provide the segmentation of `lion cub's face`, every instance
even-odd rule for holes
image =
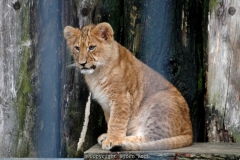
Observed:
[[[96,26],[90,25],[86,26],[81,29],[74,28],[69,26],[65,27],[64,32],[64,36],[70,49],[75,61],[77,66],[79,67],[82,74],[91,74],[100,67],[105,65],[112,56],[111,53],[111,45],[114,40],[113,39],[113,30],[111,26],[109,24],[105,23],[100,23],[100,24]]]

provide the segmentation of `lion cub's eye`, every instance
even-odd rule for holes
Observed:
[[[95,46],[89,46],[88,50],[91,52],[92,51],[97,47]]]
[[[81,51],[79,50],[81,49],[77,46],[74,47],[77,52]]]

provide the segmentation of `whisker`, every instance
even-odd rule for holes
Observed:
[[[98,66],[101,66],[106,65],[104,64],[106,63],[100,61],[96,62],[97,67]]]
[[[74,63],[72,64],[65,66],[68,68],[76,67],[76,63]]]

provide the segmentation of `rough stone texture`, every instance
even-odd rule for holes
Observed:
[[[217,160],[230,159],[234,159],[238,160],[240,157],[240,145],[235,144],[231,143],[194,143],[193,145],[188,147],[170,150],[150,151],[132,151],[116,152],[112,152],[104,150],[101,149],[100,145],[96,145],[91,148],[84,153],[84,159],[88,160],[99,159],[149,159],[153,160],[166,159],[166,160],[181,159],[187,160],[188,159],[213,159]]]
[[[208,140],[215,142],[240,142],[240,85],[239,81],[240,77],[240,29],[239,24],[240,20],[239,18],[240,14],[239,9],[240,5],[240,1],[236,0],[217,0],[211,2],[209,7],[210,9],[209,15],[208,34],[208,60],[207,83],[207,102],[206,109],[207,128]]]

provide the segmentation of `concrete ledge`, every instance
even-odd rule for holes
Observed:
[[[101,159],[143,159],[160,160],[164,159],[168,160],[177,159],[185,159],[183,160],[192,159],[213,159],[220,160],[229,159],[240,160],[240,144],[232,143],[194,143],[194,144],[188,147],[177,149],[170,150],[148,151],[137,151],[113,152],[102,150],[100,146],[98,144],[94,146],[85,152],[84,153],[84,159],[88,160]]]

